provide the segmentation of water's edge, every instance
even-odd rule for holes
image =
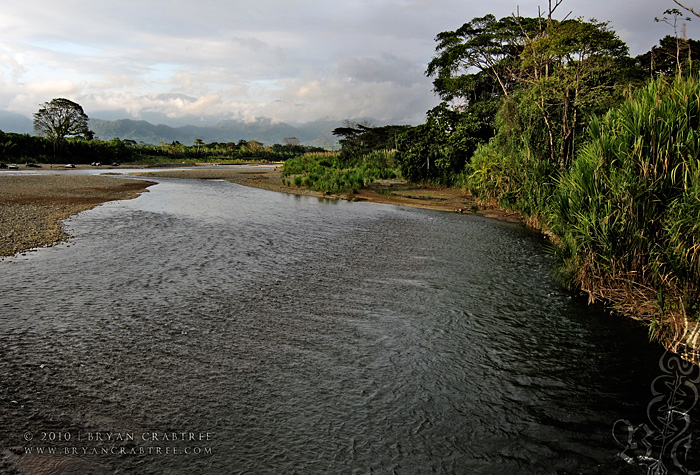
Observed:
[[[521,226],[478,217],[373,204],[341,202],[273,193],[223,182],[164,179],[136,199],[106,203],[66,221],[74,237],[70,242],[0,262],[0,400],[7,402],[0,415],[1,469],[40,473],[52,464],[85,472],[158,473],[224,472],[229,473],[421,472],[462,473],[645,473],[643,467],[630,466],[618,455],[626,448],[612,434],[618,420],[644,423],[661,352],[646,341],[642,328],[592,309],[559,287],[549,274],[552,259],[543,241]],[[63,450],[59,456],[25,452],[41,443]],[[43,434],[69,434],[72,440],[42,442]],[[172,434],[193,434],[197,440],[173,440]],[[104,448],[124,448],[126,453],[99,453]],[[116,433],[124,440],[95,440]]]

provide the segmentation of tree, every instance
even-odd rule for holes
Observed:
[[[52,141],[54,148],[54,157],[55,159],[57,149],[65,137],[74,136],[81,136],[89,140],[93,138],[94,134],[88,129],[88,117],[84,112],[82,107],[76,103],[64,98],[56,98],[49,102],[42,104],[40,110],[34,114],[34,129],[41,136],[43,136]]]
[[[461,172],[478,145],[487,141],[493,134],[492,122],[484,116],[494,114],[496,110],[484,101],[472,105],[463,112],[454,110],[445,101],[428,112],[425,123],[407,130],[399,135],[396,141],[397,149],[396,160],[404,177],[411,181],[436,180],[447,184],[457,174]]]
[[[10,139],[6,141],[0,141],[0,159],[5,160],[9,157],[11,151],[17,147],[17,144],[13,143]],[[5,135],[0,130],[0,136]]]
[[[487,76],[500,90],[506,97],[517,80],[521,54],[528,39],[542,28],[539,19],[530,18],[508,17],[498,20],[492,15],[475,18],[455,31],[440,32],[435,39],[438,43],[436,48],[437,54],[428,65],[427,75],[434,78],[434,89],[444,101],[467,97],[478,83],[474,83],[475,69]]]
[[[253,154],[254,155],[260,152],[263,148],[264,144],[258,141],[252,140],[247,142],[246,143],[245,148],[248,152]]]
[[[653,20],[656,22],[662,22],[668,24],[673,28],[676,41],[676,48],[675,55],[678,77],[680,81],[683,71],[683,64],[681,60],[681,39],[678,33],[678,24],[680,20],[691,21],[691,17],[683,17],[683,13],[677,9],[666,9],[664,14],[670,16],[665,16],[660,19],[658,17]],[[685,39],[685,22],[683,25],[683,39]],[[688,57],[689,62],[692,60]]]
[[[628,84],[634,76],[633,61],[629,58],[627,46],[605,23],[592,20],[586,22],[578,20],[549,21],[549,26],[539,36],[530,40],[523,51],[520,75],[524,87],[521,108],[526,108],[531,104],[537,106],[545,131],[549,159],[565,169],[573,158],[575,133],[582,125],[582,118],[590,114],[602,113],[621,99],[620,85]]]
[[[196,150],[196,154],[198,155],[200,154],[200,150],[202,147],[203,149],[205,144],[201,138],[197,138],[194,142],[193,146],[194,145]]]
[[[698,67],[694,58],[700,58],[700,41],[691,39],[677,38],[668,35],[659,41],[659,45],[655,46],[648,52],[636,57],[638,64],[647,72],[652,76],[662,75],[669,76],[673,76],[680,72],[684,74],[692,70],[697,71]]]
[[[472,139],[486,139],[494,117],[495,105],[507,103],[513,113],[510,118],[517,123],[515,128],[524,132],[522,144],[540,158],[547,159],[565,169],[572,159],[577,134],[589,114],[601,113],[621,100],[621,86],[630,83],[638,72],[628,53],[627,47],[605,23],[594,20],[584,21],[577,19],[553,20],[552,13],[563,1],[550,2],[548,15],[530,18],[514,15],[497,20],[493,15],[475,18],[455,31],[444,32],[437,35],[436,57],[428,64],[427,75],[434,78],[434,90],[445,101],[462,101],[453,106],[456,111],[471,114],[471,125],[463,130],[477,135]],[[484,121],[479,127],[476,120],[480,118]]]
[[[347,166],[353,165],[365,155],[374,151],[383,150],[392,150],[396,148],[396,139],[399,134],[410,128],[409,126],[401,125],[392,125],[377,127],[371,126],[369,122],[365,121],[358,123],[346,120],[344,127],[338,127],[332,131],[333,135],[341,138],[339,141],[341,148],[339,159],[342,165]]]

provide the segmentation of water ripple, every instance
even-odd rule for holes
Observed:
[[[212,434],[213,455],[185,457],[107,457],[94,462],[121,473],[346,473],[623,473],[609,429],[617,419],[643,414],[650,373],[635,368],[653,368],[658,355],[639,329],[587,308],[557,286],[548,273],[551,262],[542,241],[518,226],[480,218],[359,203],[334,202],[276,194],[225,183],[164,180],[136,200],[106,204],[70,220],[74,242],[0,263],[0,333],[2,337],[0,389],[4,401],[16,401],[16,408],[1,414],[3,446],[19,446],[18,433],[43,427],[84,431],[204,431]]]

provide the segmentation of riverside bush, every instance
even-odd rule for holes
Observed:
[[[281,174],[285,177],[294,176],[294,181],[297,186],[302,185],[315,190],[330,193],[353,193],[378,179],[396,178],[392,151],[373,151],[361,157],[353,167],[343,167],[338,153],[312,154],[303,155],[286,161]]]
[[[519,114],[513,102],[505,102],[497,114],[496,122],[499,132],[491,141],[477,147],[466,169],[466,179],[462,178],[463,187],[474,195],[487,202],[496,202],[504,208],[518,211],[538,221],[540,216],[546,214],[546,209],[555,188],[555,177],[559,172],[558,167],[545,156],[535,153],[532,147],[532,131],[524,132]]]
[[[592,298],[631,295],[644,295],[647,301],[655,302],[650,320],[661,321],[667,312],[677,316],[666,321],[666,330],[677,333],[666,337],[677,337],[680,316],[697,316],[700,266],[700,81],[694,77],[673,80],[660,78],[634,93],[628,100],[599,119],[593,118],[588,129],[589,140],[580,151],[570,169],[560,177],[552,205],[549,227],[559,239],[558,250],[564,275],[570,284],[588,290]]]

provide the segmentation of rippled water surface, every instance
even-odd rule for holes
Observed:
[[[602,314],[559,288],[550,275],[551,261],[544,242],[519,226],[468,216],[363,203],[336,202],[272,193],[221,181],[163,180],[137,199],[106,204],[70,219],[71,243],[0,261],[0,391],[3,408],[0,419],[4,451],[0,468],[40,472],[49,466],[97,473],[647,473],[642,468],[622,462],[611,428],[618,419],[644,424],[660,354],[637,326]],[[27,447],[58,447],[59,455],[26,454]],[[71,438],[67,441],[42,441],[51,434]]]

